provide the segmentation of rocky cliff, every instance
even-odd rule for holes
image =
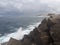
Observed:
[[[47,19],[45,18],[37,28],[33,29],[33,31],[31,31],[29,35],[24,35],[24,38],[22,40],[18,40],[11,38],[7,45],[60,45],[60,16],[53,16]]]

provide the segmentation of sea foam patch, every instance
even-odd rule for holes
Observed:
[[[32,30],[33,32],[33,30],[36,26],[37,28],[40,23],[39,21],[38,23],[34,23],[33,25],[26,26],[28,27],[25,29],[22,28],[24,27],[20,27],[19,30],[18,28],[16,32],[8,34],[9,35],[5,34],[4,36],[0,37],[0,43],[8,42],[11,37],[17,39],[18,40],[22,39],[25,34],[27,34],[28,35]]]

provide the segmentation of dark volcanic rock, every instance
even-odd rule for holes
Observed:
[[[12,38],[10,40],[8,44],[9,45],[60,45],[60,16],[53,16],[47,19],[45,18],[37,28],[33,29],[33,31],[31,31],[29,35],[25,35],[23,39],[19,41]]]

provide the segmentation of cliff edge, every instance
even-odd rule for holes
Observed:
[[[45,18],[37,28],[33,29],[33,31],[31,31],[29,35],[24,35],[24,38],[22,40],[18,40],[11,38],[7,45],[60,45],[60,16],[53,16],[47,19]]]

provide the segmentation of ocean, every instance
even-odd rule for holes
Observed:
[[[43,17],[39,17],[35,16],[31,17],[16,17],[18,16],[14,17],[6,16],[8,17],[0,17],[0,43],[3,43],[9,41],[9,40],[11,37],[17,39],[18,40],[22,39],[25,34],[27,34],[27,36],[30,32],[31,31],[40,24],[40,22],[45,18]]]

